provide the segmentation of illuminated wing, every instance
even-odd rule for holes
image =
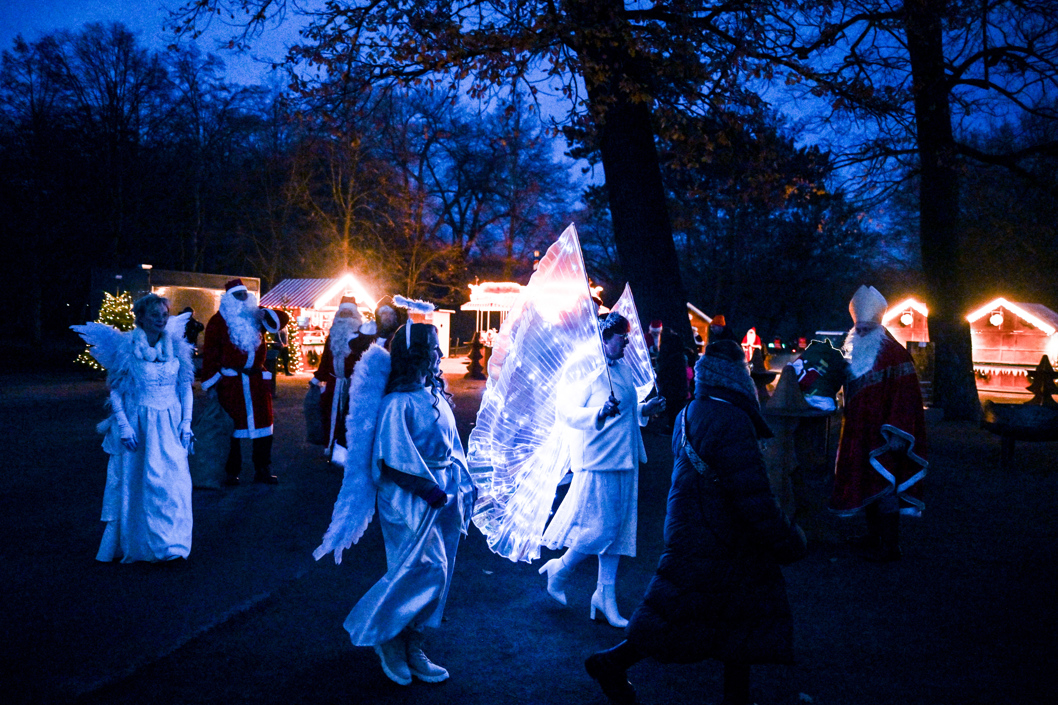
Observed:
[[[563,379],[580,378],[604,365],[595,304],[590,298],[576,229],[571,224],[550,247],[499,330],[490,359],[486,387],[468,445],[468,458],[471,474],[480,492],[473,519],[494,552],[513,561],[536,559],[557,486],[570,465],[565,424],[556,423],[555,394]]]
[[[651,364],[649,352],[640,322],[630,286],[626,284],[624,291],[616,304],[612,307],[611,311],[616,312],[628,319],[630,325],[629,338],[629,343],[625,349],[623,359],[632,371],[633,378],[637,393],[638,399],[641,403],[656,386],[656,373]]]
[[[124,343],[125,334],[114,327],[96,322],[90,322],[83,325],[75,325],[70,328],[78,333],[90,347],[89,352],[95,360],[107,370],[113,370],[118,360],[119,354]]]

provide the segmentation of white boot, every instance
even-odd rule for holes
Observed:
[[[428,683],[438,683],[446,680],[450,677],[448,671],[442,667],[431,662],[422,651],[422,646],[424,639],[422,632],[411,631],[407,632],[407,647],[406,651],[407,665],[412,676]]]
[[[561,557],[550,560],[543,565],[538,572],[540,574],[547,574],[548,579],[547,588],[548,594],[556,601],[562,605],[567,605],[567,599],[565,593],[565,585],[567,577]]]
[[[407,660],[405,639],[402,635],[398,636],[388,641],[373,647],[375,651],[380,657],[382,669],[388,678],[399,685],[409,685],[412,681],[412,677]]]
[[[597,588],[592,597],[590,615],[592,620],[596,619],[597,610],[601,611],[606,620],[612,626],[619,628],[623,628],[627,626],[628,620],[623,618],[619,613],[616,603],[614,584],[598,584]]]

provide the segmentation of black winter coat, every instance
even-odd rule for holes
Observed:
[[[704,475],[697,471],[683,445],[683,415],[673,433],[674,466],[664,533],[665,548],[643,601],[631,617],[627,638],[640,652],[663,662],[692,663],[712,657],[730,663],[792,663],[792,619],[780,566],[805,556],[805,535],[785,517],[771,491],[758,443],[757,428],[767,428],[757,412],[729,390],[710,387],[696,390],[696,398],[684,411],[690,442],[709,468]]]

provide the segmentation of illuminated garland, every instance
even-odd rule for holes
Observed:
[[[135,326],[132,295],[126,291],[114,295],[104,292],[104,297],[96,323],[109,325],[123,332],[131,331]],[[89,345],[75,358],[75,362],[84,364],[94,370],[103,371],[104,369],[89,353]]]

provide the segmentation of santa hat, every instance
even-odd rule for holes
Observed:
[[[715,326],[722,327],[726,326],[726,320],[723,314],[719,314],[713,318],[710,325]]]
[[[868,323],[880,324],[888,305],[886,300],[879,291],[872,286],[861,286],[854,295],[849,305],[850,314],[855,324]]]
[[[663,323],[660,319],[656,319],[651,321],[649,325],[649,329],[650,333],[660,333],[663,328]]]
[[[269,333],[278,334],[281,330],[285,330],[290,320],[290,316],[285,311],[262,307],[262,325]]]
[[[348,310],[359,311],[355,297],[351,296],[343,296],[339,302],[338,311]]]
[[[226,282],[225,287],[226,293],[233,293],[241,291],[248,291],[247,287],[245,286],[240,278],[236,278]]]

